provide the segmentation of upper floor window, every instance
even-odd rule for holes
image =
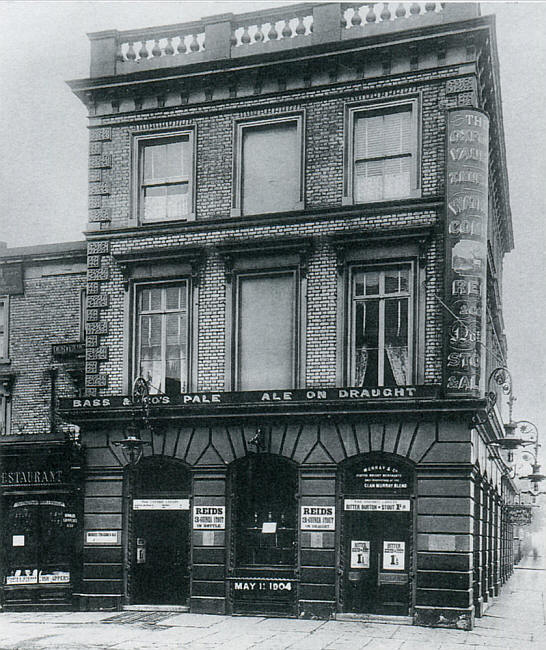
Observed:
[[[363,269],[354,269],[351,278],[351,289],[350,360],[351,384],[358,386],[397,386],[410,384],[412,379],[413,307],[414,297],[412,264],[395,264],[382,267],[370,267]]]
[[[154,284],[137,286],[136,295],[136,374],[147,381],[151,393],[164,393],[173,394],[188,391],[188,283],[184,281],[176,284]]]
[[[389,106],[365,109],[353,108],[349,110],[349,140],[347,144],[348,156],[347,166],[348,176],[345,203],[356,203],[407,198],[418,195],[418,155],[417,102],[414,100]]]
[[[5,297],[0,297],[0,360],[8,358],[8,323],[9,325],[8,316],[8,298],[4,296]]]
[[[150,223],[174,220],[187,220],[193,218],[193,139],[191,131],[172,135],[143,135],[137,137],[137,185],[136,189],[139,221],[143,223]]]
[[[289,211],[301,209],[303,205],[302,160],[303,153],[302,122],[301,116],[242,123],[237,124],[234,170],[233,216]]]
[[[3,381],[0,381],[0,435],[9,435],[10,431],[11,396],[9,391]]]
[[[264,390],[276,388],[293,388],[296,380],[297,310],[296,273],[290,271],[276,273],[239,275],[238,280],[236,360],[236,390]]]

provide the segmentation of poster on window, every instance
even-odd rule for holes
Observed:
[[[383,570],[398,570],[402,571],[405,570],[405,542],[399,541],[383,541]]]
[[[370,541],[362,540],[351,540],[351,562],[350,564],[351,568],[369,568],[370,564]]]
[[[196,530],[216,529],[221,530],[225,529],[225,506],[194,506],[193,511],[193,528]]]

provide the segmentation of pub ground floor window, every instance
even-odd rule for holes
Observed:
[[[10,496],[5,498],[4,505],[6,515],[4,533],[4,593],[6,601],[32,602],[49,598],[66,599],[66,592],[53,593],[55,588],[68,588],[73,580],[72,569],[75,560],[74,556],[76,537],[76,512],[70,496],[63,494],[46,496],[30,494],[19,496]]]
[[[294,615],[297,601],[295,571],[297,563],[297,504],[298,470],[295,464],[279,456],[257,453],[235,462],[230,469],[231,540],[230,557],[230,599],[233,613]]]
[[[189,498],[191,479],[190,471],[181,463],[151,456],[140,461],[129,480],[132,484],[132,495],[129,516],[129,527],[132,533],[129,546],[130,565],[129,594],[131,602],[137,604],[185,605],[189,595]]]
[[[411,561],[413,542],[413,500],[412,495],[413,469],[393,456],[371,454],[357,457],[346,462],[341,473],[342,525],[341,531],[342,601],[342,610],[346,612],[404,615],[409,613]]]

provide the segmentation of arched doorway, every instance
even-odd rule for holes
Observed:
[[[296,605],[296,587],[295,572],[297,564],[297,508],[298,470],[294,463],[280,456],[257,453],[232,463],[229,474],[231,499],[230,504],[231,537],[230,544],[230,571],[232,575],[230,596],[232,611],[236,613],[277,614],[293,615]]]
[[[191,473],[183,464],[171,459],[151,457],[142,460],[133,471],[131,508],[129,514],[129,528],[131,532],[129,540],[130,565],[129,592],[132,604],[158,604],[185,605],[189,595],[189,551],[190,547],[189,530],[189,498],[191,486]]]
[[[413,544],[413,499],[414,471],[412,466],[401,458],[388,454],[364,454],[347,460],[340,471],[342,524],[341,529],[341,599],[343,612],[403,615],[408,614],[410,599],[410,567]]]

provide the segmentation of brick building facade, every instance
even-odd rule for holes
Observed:
[[[503,256],[512,246],[493,18],[479,16],[477,4],[354,5],[309,3],[236,16],[230,14],[162,28],[91,34],[91,78],[70,83],[88,109],[90,130],[85,395],[61,398],[59,415],[80,427],[85,453],[81,577],[72,594],[82,608],[164,604],[210,613],[259,613],[319,617],[385,614],[409,617],[416,623],[470,628],[511,572],[511,542],[504,508],[515,492],[489,442],[503,435],[501,415],[490,399],[492,371],[505,364],[500,289]]]
[[[2,549],[1,553],[3,606],[8,607],[65,607],[71,603],[73,581],[77,571],[77,528],[80,515],[78,493],[80,460],[77,447],[70,441],[70,428],[62,425],[56,414],[57,395],[78,395],[83,388],[84,370],[84,351],[82,309],[86,280],[86,242],[74,243],[0,249],[0,299],[2,307],[0,370],[0,476],[2,531]]]

